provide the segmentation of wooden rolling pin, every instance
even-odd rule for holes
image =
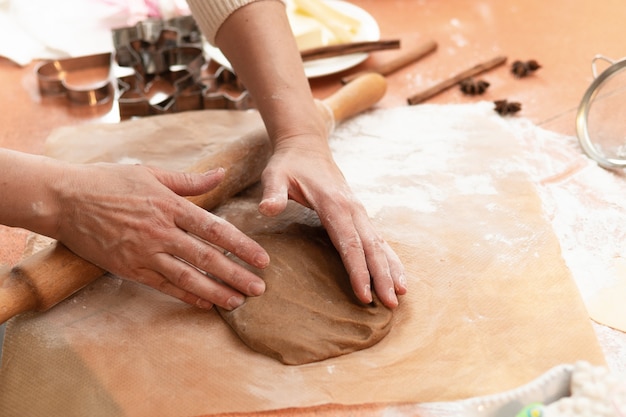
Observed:
[[[0,269],[0,324],[14,316],[29,311],[45,311],[107,272],[79,257],[57,241],[49,247],[36,253],[12,268]],[[191,172],[201,172],[220,166],[226,169],[226,177],[221,184],[210,192],[200,196],[190,197],[190,201],[210,211],[226,200],[259,180],[271,154],[271,146],[266,130],[262,128],[237,140],[219,152],[205,157],[198,163],[187,170]],[[321,102],[321,110],[330,125],[338,123],[367,109],[380,100],[386,92],[387,85],[384,77],[377,74],[367,74],[346,85]]]

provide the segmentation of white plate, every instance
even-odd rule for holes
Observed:
[[[309,78],[314,78],[339,72],[353,67],[364,61],[370,55],[367,53],[356,53],[343,56],[308,61],[304,63],[305,74]],[[379,27],[375,19],[369,13],[357,6],[345,1],[339,0],[326,0],[336,9],[361,21],[361,25],[353,40],[354,42],[367,41],[376,41],[380,39],[380,32]],[[227,59],[219,49],[205,42],[205,51],[209,57],[221,65],[233,70]]]

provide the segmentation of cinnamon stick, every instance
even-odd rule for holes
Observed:
[[[366,41],[332,45],[314,48],[301,51],[301,56],[303,61],[308,61],[317,59],[333,57],[363,52],[370,52],[382,50],[395,49],[400,48],[400,40],[396,39],[389,39],[391,40]]]
[[[413,105],[418,104],[436,95],[457,84],[464,79],[475,76],[501,65],[505,63],[507,58],[504,56],[498,56],[487,61],[478,64],[457,74],[452,77],[442,81],[435,85],[423,91],[412,96],[407,99],[409,105]]]
[[[393,59],[367,70],[362,71],[346,76],[341,79],[342,84],[346,84],[364,74],[365,73],[374,72],[385,76],[394,72],[416,61],[433,52],[437,49],[437,43],[432,40],[430,40],[424,43],[413,45]]]

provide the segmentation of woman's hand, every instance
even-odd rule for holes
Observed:
[[[353,289],[358,298],[363,302],[368,303],[372,301],[371,284],[379,298],[387,306],[394,309],[398,304],[397,294],[403,294],[407,291],[403,265],[392,249],[377,233],[370,221],[365,209],[353,194],[340,171],[334,162],[327,146],[313,146],[322,143],[323,138],[308,135],[280,140],[269,163],[262,176],[264,193],[258,210],[264,215],[275,216],[286,208],[288,197],[316,211],[335,246],[338,250],[348,271]]]
[[[232,225],[181,197],[201,194],[211,190],[223,179],[224,170],[220,169],[201,174],[178,173],[140,165],[91,164],[66,166],[60,180],[55,182],[54,189],[58,207],[57,222],[51,235],[81,257],[121,277],[139,282],[202,308],[211,308],[214,303],[226,309],[235,308],[244,302],[244,296],[257,296],[264,292],[265,286],[263,280],[227,258],[223,251],[228,251],[255,267],[264,268],[270,263],[267,253],[256,243]]]
[[[274,148],[273,156],[262,175],[264,194],[259,208],[262,214],[275,215],[282,211],[290,198],[316,211],[345,264],[357,297],[366,303],[371,301],[371,281],[382,303],[392,308],[398,305],[397,295],[406,292],[403,267],[398,257],[386,242],[376,233],[363,206],[356,199],[333,160],[327,140],[327,125],[314,100],[285,10],[284,4],[276,1],[251,2],[235,11],[221,25],[215,37],[216,44],[224,52],[241,80],[253,97],[263,119]],[[193,1],[196,16],[205,16],[199,1]]]

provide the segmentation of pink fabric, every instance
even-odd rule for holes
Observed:
[[[93,1],[111,6],[113,8],[117,9],[118,13],[122,14],[127,16],[127,21],[128,25],[133,25],[142,20],[149,18],[162,18],[167,19],[176,16],[191,14],[185,0],[93,0]]]

